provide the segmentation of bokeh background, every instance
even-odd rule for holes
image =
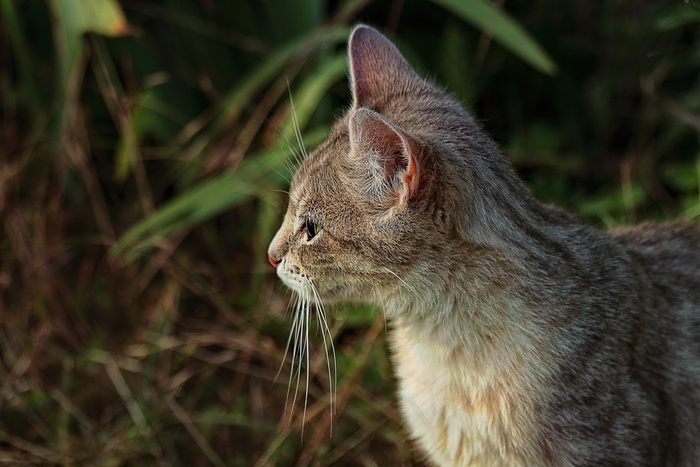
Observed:
[[[200,466],[309,465],[421,465],[402,429],[386,342],[387,326],[380,311],[368,306],[338,306],[328,311],[338,365],[336,412],[330,411],[328,365],[320,331],[312,335],[310,364],[303,364],[296,407],[287,404],[291,358],[285,352],[290,326],[289,293],[276,279],[264,253],[285,209],[287,185],[302,141],[309,150],[323,139],[331,123],[349,107],[344,43],[353,24],[367,22],[387,33],[420,72],[447,88],[470,109],[508,153],[520,174],[540,199],[561,205],[601,228],[647,220],[700,217],[700,3],[696,0],[497,0],[342,0],[0,0],[0,465]]]

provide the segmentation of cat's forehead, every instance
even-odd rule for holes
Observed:
[[[340,170],[349,149],[347,129],[336,127],[328,139],[311,152],[304,160],[293,177],[290,187],[290,204],[296,207],[313,199],[321,199],[333,197],[337,193],[341,181],[339,175]]]
[[[311,206],[320,204],[329,197],[329,192],[328,185],[334,183],[330,171],[325,172],[316,168],[308,169],[302,165],[295,175],[290,188],[290,208],[294,211],[307,211]]]
[[[303,181],[299,181],[298,171],[293,183],[291,184],[289,194],[289,202],[290,208],[295,209],[302,203],[304,199],[308,197],[306,188]]]
[[[308,167],[302,166],[295,175],[290,188],[290,205],[298,209],[307,210],[309,204],[318,204],[332,197],[332,193],[336,191],[332,188],[338,185],[338,180],[336,175],[330,167],[318,166],[314,166]]]
[[[313,154],[305,159],[299,167],[293,177],[290,187],[290,204],[296,207],[301,204],[313,194],[313,190],[317,183],[315,179],[320,177],[314,172],[317,172],[317,168],[311,163]]]

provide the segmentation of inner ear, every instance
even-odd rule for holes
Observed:
[[[382,189],[381,196],[386,197],[391,194],[385,191],[399,190],[399,200],[407,201],[414,196],[418,188],[418,168],[417,157],[420,149],[417,141],[401,129],[386,120],[376,112],[365,108],[360,108],[353,112],[350,118],[350,133],[351,155],[375,185],[375,195],[378,189]]]
[[[399,147],[393,147],[390,154],[388,154],[384,162],[385,170],[388,176],[404,171],[408,170],[409,161],[406,157],[405,152]]]

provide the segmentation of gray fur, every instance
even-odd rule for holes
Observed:
[[[600,232],[559,209],[542,205],[528,192],[496,145],[452,97],[418,76],[388,40],[368,26],[358,26],[350,37],[349,51],[354,102],[346,117],[337,123],[328,139],[306,159],[293,179],[288,214],[269,251],[283,280],[302,273],[313,282],[323,300],[371,301],[381,306],[394,325],[393,335],[402,404],[412,434],[433,462],[454,465],[700,466],[700,226],[681,221]],[[443,365],[447,382],[435,393],[452,395],[436,406],[447,412],[421,414],[413,389],[424,368],[411,355],[425,355]],[[311,215],[320,229],[314,239],[305,238],[300,226]],[[424,415],[446,432],[435,436],[416,421]],[[362,128],[370,121],[380,129],[365,127],[373,135],[389,135],[386,140],[362,139]],[[489,412],[482,440],[479,430],[480,409]]]

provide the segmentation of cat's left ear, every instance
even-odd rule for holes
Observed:
[[[365,25],[358,25],[351,33],[348,45],[348,52],[350,68],[351,88],[353,96],[353,108],[371,107],[375,101],[396,92],[396,90],[420,82],[420,78],[408,63],[393,43],[375,29]]]
[[[350,116],[349,126],[351,150],[350,156],[365,178],[365,188],[370,190],[370,195],[385,204],[407,203],[416,194],[419,184],[419,170],[418,155],[420,151],[420,145],[414,138],[398,127],[387,121],[379,114],[367,108],[358,108]]]

